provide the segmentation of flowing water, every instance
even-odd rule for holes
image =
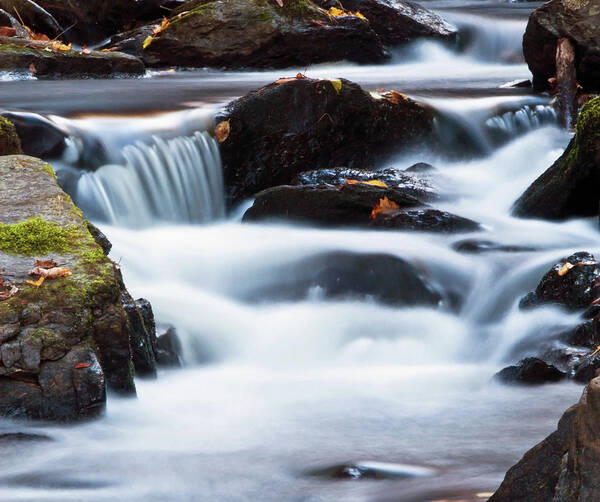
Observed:
[[[200,501],[323,502],[483,500],[498,486],[506,470],[531,446],[553,430],[561,412],[578,398],[582,386],[569,383],[531,388],[502,387],[490,381],[495,371],[529,353],[555,329],[576,324],[577,318],[553,307],[520,312],[517,303],[555,260],[577,249],[600,253],[600,240],[594,220],[575,220],[560,224],[511,218],[510,206],[522,191],[561,154],[568,141],[546,100],[526,90],[500,86],[530,76],[518,49],[528,14],[536,4],[435,0],[426,3],[462,29],[460,40],[454,47],[425,41],[396,52],[390,64],[368,67],[337,64],[300,70],[312,77],[347,77],[370,89],[390,86],[434,105],[444,113],[437,130],[447,146],[444,156],[425,151],[395,158],[389,165],[403,168],[422,160],[436,165],[435,182],[447,196],[438,207],[482,222],[484,231],[458,236],[397,232],[322,230],[292,225],[240,224],[244,206],[225,216],[218,147],[203,131],[215,108],[253,88],[299,69],[282,72],[164,72],[139,80],[60,82],[3,82],[4,106],[43,114],[70,134],[62,158],[51,159],[65,188],[113,242],[112,258],[120,263],[131,293],[151,300],[159,324],[176,326],[184,347],[185,369],[161,372],[157,381],[137,381],[138,400],[110,397],[106,415],[98,421],[72,426],[0,422],[0,432],[16,430],[48,434],[53,441],[7,447],[0,459],[0,501]],[[459,301],[436,308],[394,308],[369,300],[326,300],[314,289],[295,302],[262,297],[260,292],[303,280],[300,261],[322,252],[341,251],[390,253],[415,264],[435,287],[452,293]],[[373,463],[381,471],[396,473],[383,479],[345,480],[311,476],[316,469],[349,462]],[[460,254],[452,246],[467,237],[522,247],[524,251]]]

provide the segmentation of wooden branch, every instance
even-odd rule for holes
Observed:
[[[556,58],[556,83],[558,95],[558,103],[559,117],[563,126],[570,128],[575,122],[577,115],[577,99],[578,85],[576,76],[575,57],[575,50],[573,45],[569,39],[562,38],[557,41]]]

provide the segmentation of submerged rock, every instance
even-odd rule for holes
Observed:
[[[448,212],[430,208],[413,209],[389,212],[378,215],[371,223],[371,227],[378,228],[445,233],[460,233],[477,231],[483,228],[475,221]]]
[[[326,478],[356,480],[365,479],[388,479],[428,477],[436,473],[433,469],[425,467],[387,462],[373,461],[361,461],[359,462],[353,462],[315,469],[308,471],[308,475]]]
[[[434,111],[400,95],[389,95],[387,99],[378,94],[367,93],[356,84],[343,79],[330,81],[304,78],[296,78],[282,83],[273,83],[232,102],[215,120],[221,125],[221,150],[226,188],[230,201],[235,202],[270,187],[291,183],[300,172],[334,168],[338,166],[362,169],[372,166],[375,161],[391,153],[415,146],[429,137],[433,130]]]
[[[48,76],[74,76],[83,77],[87,76],[102,77],[118,74],[141,75],[145,70],[144,64],[139,59],[127,54],[116,52],[108,52],[92,51],[88,54],[78,50],[45,49],[53,47],[51,42],[29,41],[25,43],[16,41],[9,43],[3,41],[0,45],[0,70],[9,71],[19,70],[30,71],[39,77]]]
[[[517,365],[507,367],[498,372],[494,377],[503,383],[516,384],[525,384],[529,385],[540,384],[559,381],[567,377],[566,373],[540,359],[531,357],[521,360]]]
[[[347,11],[358,11],[368,19],[371,27],[386,45],[395,45],[417,39],[428,38],[447,40],[455,38],[457,34],[457,29],[445,21],[438,15],[416,3],[408,1],[390,0],[341,0],[342,4]]]
[[[164,367],[178,367],[182,366],[182,349],[181,342],[174,327],[170,327],[168,330],[157,338],[156,347],[156,360],[158,365]]]
[[[380,40],[366,19],[352,15],[332,17],[309,0],[286,0],[281,7],[273,0],[191,0],[171,12],[168,24],[158,33],[152,34],[156,25],[145,26],[115,37],[108,43],[142,58],[149,66],[234,67],[278,67],[305,66],[322,62],[349,60],[361,63],[379,62],[388,57]]]
[[[0,157],[0,277],[16,294],[0,300],[0,415],[46,419],[69,420],[97,416],[104,407],[107,386],[115,391],[127,394],[135,393],[127,317],[122,305],[120,275],[114,263],[107,258],[88,230],[87,222],[71,200],[58,186],[52,169],[42,161],[24,156]],[[38,287],[27,283],[35,259],[51,260],[70,269],[70,276],[45,281]]]
[[[535,291],[525,296],[520,303],[520,308],[529,308],[545,304],[554,304],[561,305],[571,310],[586,309],[600,294],[596,282],[600,275],[600,265],[591,253],[579,252],[561,260],[556,264],[543,276]]]
[[[576,61],[577,80],[587,90],[600,90],[600,12],[596,1],[584,0],[551,0],[537,9],[531,14],[523,40],[523,50],[525,58],[534,77],[533,82],[535,88],[542,89],[548,88],[548,79],[556,75],[556,52],[557,40],[564,37],[569,39],[574,45],[577,56]]]
[[[419,305],[437,306],[443,299],[442,295],[415,266],[396,256],[380,253],[358,253],[339,251],[318,254],[302,260],[279,267],[274,275],[277,279],[268,286],[246,292],[244,299],[255,301],[276,300],[282,301],[299,300],[307,297],[312,292],[329,299],[361,299],[370,298],[381,303],[398,306]]]
[[[511,245],[506,245],[483,239],[466,239],[457,242],[452,245],[453,249],[459,252],[476,254],[488,252],[526,252],[535,251],[535,248],[525,246]]]
[[[582,108],[577,121],[576,134],[561,157],[530,186],[513,205],[513,213],[517,216],[529,218],[540,218],[552,220],[560,220],[572,217],[598,216],[600,195],[597,189],[600,184],[600,108],[600,97],[589,102]]]
[[[154,317],[150,303],[144,299],[134,300],[126,290],[121,293],[122,302],[124,309],[128,316],[131,352],[136,375],[154,378],[156,377],[156,343],[157,345]]]

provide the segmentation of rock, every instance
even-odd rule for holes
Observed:
[[[504,245],[492,241],[480,239],[467,239],[456,242],[452,246],[457,252],[467,253],[501,252],[526,252],[535,251],[535,248],[523,246],[511,245]]]
[[[3,112],[2,116],[14,124],[23,152],[27,155],[42,158],[57,158],[61,156],[65,149],[65,140],[68,136],[67,132],[62,130],[55,124],[46,118],[37,114],[25,112]]]
[[[135,394],[127,318],[121,302],[120,274],[88,231],[87,222],[71,200],[58,186],[52,168],[40,160],[23,156],[0,157],[0,276],[18,288],[18,293],[0,303],[0,415],[59,420],[71,420],[97,416],[104,407],[107,386],[114,391],[129,394]],[[26,283],[34,259],[52,259],[71,270],[71,276],[53,280],[47,279],[39,288]]]
[[[423,173],[430,174],[438,170],[435,167],[430,164],[422,162],[418,162],[420,163],[416,163],[409,167],[405,169],[405,172],[410,173]]]
[[[88,221],[87,224],[88,230],[94,239],[97,244],[101,247],[105,255],[108,256],[112,247],[112,244],[103,232],[97,227]]]
[[[114,38],[108,44],[141,57],[150,66],[188,66],[197,67],[212,66],[236,68],[245,67],[303,67],[322,62],[349,60],[361,63],[371,63],[383,61],[387,56],[379,38],[371,28],[368,21],[356,16],[330,17],[309,0],[286,0],[280,8],[276,2],[268,0],[191,0],[172,12],[168,26],[157,34],[151,34],[155,25],[145,26]],[[148,36],[153,36],[150,45],[146,41]]]
[[[244,214],[243,221],[247,222],[269,219],[278,219],[293,220],[326,226],[335,225],[357,225],[368,226],[371,221],[371,212],[384,196],[401,207],[413,207],[421,205],[418,200],[398,190],[363,184],[354,184],[338,187],[330,185],[281,186],[268,189],[257,194],[254,204]]]
[[[20,141],[13,123],[4,117],[0,117],[0,156],[5,155],[10,155],[22,153]]]
[[[130,340],[133,362],[137,376],[156,378],[156,336],[154,318],[151,305],[146,299],[139,299],[134,301],[127,291],[123,291],[121,295],[123,306],[128,316],[130,327]]]
[[[419,177],[394,168],[388,168],[375,170],[363,169],[353,169],[342,167],[335,168],[303,172],[299,174],[292,180],[292,184],[311,185],[327,184],[332,185],[342,185],[347,183],[347,180],[360,181],[370,181],[377,180],[385,183],[388,187],[399,190],[406,194],[416,198],[422,201],[431,201],[439,198],[439,190],[428,177]]]
[[[346,11],[358,11],[368,19],[371,27],[381,39],[384,44],[395,45],[422,38],[429,38],[447,40],[456,38],[457,29],[445,21],[441,17],[416,3],[396,0],[340,0]]]
[[[174,327],[170,327],[166,332],[158,337],[156,345],[156,356],[157,364],[163,367],[178,367],[182,366],[181,358],[182,352],[181,343]]]
[[[531,14],[523,40],[523,49],[525,58],[534,77],[533,82],[534,87],[542,90],[548,88],[548,79],[556,75],[555,61],[557,40],[565,36],[574,44],[577,55],[577,79],[585,90],[600,90],[600,11],[595,1],[585,0],[551,0],[537,9]]]
[[[575,405],[567,410],[560,419],[557,430],[527,452],[519,462],[508,470],[502,483],[488,502],[535,502],[552,501],[561,472],[564,457],[568,450],[573,434],[573,426],[579,405]]]
[[[563,379],[567,376],[564,372],[540,359],[531,357],[521,360],[517,365],[507,367],[498,372],[494,377],[503,383],[516,384],[525,384],[532,385],[558,381]]]
[[[443,299],[440,293],[415,266],[396,256],[380,253],[356,253],[340,251],[317,254],[297,262],[280,267],[275,276],[277,280],[266,287],[255,290],[248,291],[244,299],[257,301],[272,300],[284,301],[305,299],[316,287],[320,296],[330,299],[370,298],[381,303],[397,306],[420,305],[438,306]]]
[[[483,229],[477,222],[448,212],[429,208],[415,209],[396,211],[379,214],[371,223],[370,227],[381,229],[385,228],[401,230],[422,231],[444,233],[456,233],[471,232]]]
[[[224,111],[215,118],[217,123],[228,124],[228,135],[220,142],[225,183],[230,201],[236,202],[266,188],[290,183],[300,172],[327,169],[337,166],[364,169],[369,168],[375,161],[429,139],[433,129],[434,111],[402,96],[385,98],[367,93],[356,84],[343,79],[333,81],[297,78],[281,84],[271,84],[230,103]]]
[[[515,203],[513,207],[513,214],[521,217],[560,220],[572,217],[585,217],[598,215],[600,197],[596,188],[600,182],[600,136],[597,132],[600,128],[600,98],[596,98],[587,103],[582,109],[577,120],[576,134],[561,157],[528,188]]]
[[[591,380],[597,376],[597,372],[600,367],[600,357],[596,355],[589,357],[582,358],[580,362],[574,367],[573,375],[573,379],[579,382],[587,384]]]
[[[51,437],[43,434],[39,434],[18,432],[11,432],[9,433],[0,433],[0,444],[3,445],[18,443],[45,442],[53,440]]]
[[[535,291],[523,298],[520,303],[520,308],[529,308],[545,304],[560,304],[570,310],[586,309],[600,294],[597,289],[596,280],[600,275],[600,265],[592,255],[586,252],[578,252],[558,262],[542,278]]]
[[[18,70],[33,71],[37,77],[52,76],[78,76],[109,77],[115,74],[139,75],[145,72],[144,64],[139,59],[127,54],[116,52],[109,52],[91,51],[89,55],[76,50],[43,50],[51,46],[52,42],[30,41],[21,41],[12,38],[0,37],[0,70],[11,71]]]

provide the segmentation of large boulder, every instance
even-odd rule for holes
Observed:
[[[578,404],[567,410],[559,422],[558,429],[526,454],[519,462],[508,471],[502,484],[489,501],[494,502],[512,502],[516,500],[526,502],[579,502],[600,500],[600,446],[598,439],[600,432],[600,377],[596,377],[588,383]]]
[[[347,11],[358,11],[367,18],[372,28],[386,45],[395,45],[420,38],[429,38],[445,40],[454,38],[457,34],[457,29],[445,21],[441,17],[418,4],[409,1],[391,0],[340,0]]]
[[[59,187],[51,167],[38,159],[22,156],[0,156],[0,318],[0,415],[46,419],[70,420],[98,415],[104,407],[106,387],[120,393],[135,394],[127,315],[121,303],[121,281],[118,269],[90,234],[86,220],[70,199]],[[46,280],[40,285],[33,285],[29,273],[34,266],[34,260],[51,260],[70,271],[70,275]]]
[[[596,1],[592,0],[551,0],[540,7],[531,14],[523,40],[523,49],[525,58],[534,77],[533,81],[534,87],[545,90],[548,86],[548,79],[556,75],[556,53],[557,39],[566,37],[575,45],[577,78],[580,84],[587,90],[600,90],[600,10]]]
[[[429,138],[433,130],[434,111],[395,92],[380,94],[366,92],[356,84],[343,79],[330,81],[305,78],[293,78],[271,84],[230,103],[225,110],[216,117],[218,137],[220,143],[225,183],[230,201],[235,202],[272,186],[289,184],[299,172],[343,166],[364,169],[385,156],[416,145]]]
[[[75,50],[57,42],[29,41],[6,37],[0,37],[0,70],[16,70],[29,71],[39,77],[47,76],[108,77],[118,74],[139,75],[144,73],[145,67],[141,60],[133,56],[117,52],[84,51]]]
[[[513,213],[517,216],[531,218],[542,218],[552,220],[560,220],[572,217],[598,216],[600,193],[597,188],[600,184],[600,97],[589,102],[582,108],[577,121],[576,134],[561,157],[528,188],[513,205]]]
[[[212,66],[236,68],[245,67],[273,67],[308,66],[315,63],[344,60],[366,63],[380,62],[388,56],[381,41],[365,19],[357,15],[331,16],[308,0],[284,0],[282,6],[278,6],[276,0],[191,0],[172,12],[167,24],[152,24],[125,33],[113,38],[108,44],[143,58],[148,66],[182,66],[197,67]]]
[[[570,310],[582,310],[588,308],[593,301],[597,299],[600,293],[598,281],[600,277],[600,264],[589,252],[579,252],[560,260],[543,276],[535,291],[528,294],[521,300],[520,307],[529,308],[544,304],[552,304],[561,305]]]
[[[567,377],[566,373],[538,358],[529,357],[522,360],[516,365],[507,367],[498,372],[494,377],[501,382],[511,384],[515,384],[532,385],[559,381]]]

